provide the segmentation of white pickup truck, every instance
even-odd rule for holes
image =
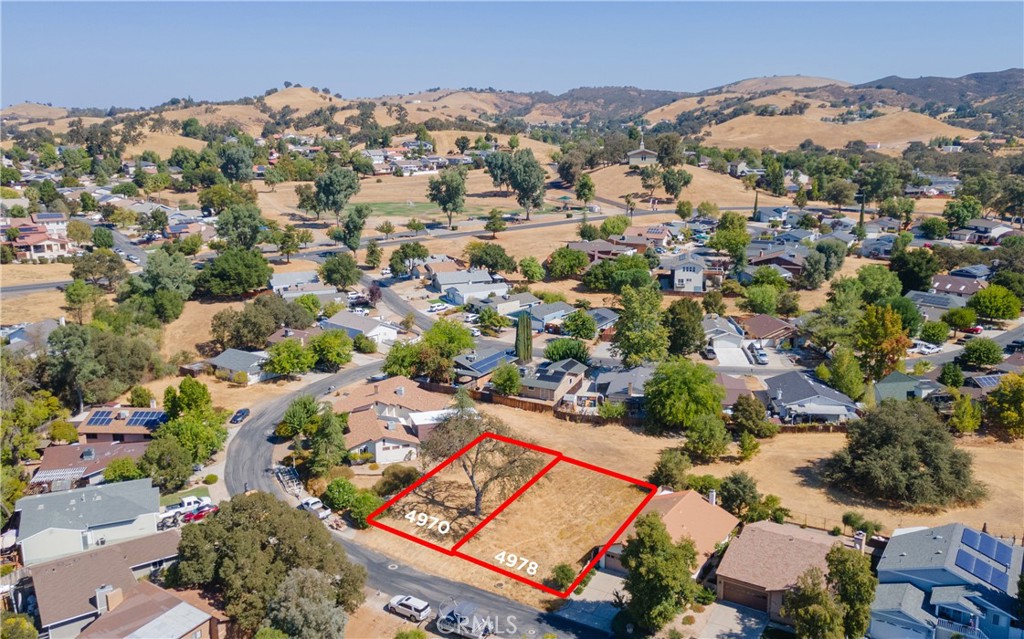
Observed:
[[[202,506],[212,504],[211,497],[206,497],[184,496],[179,504],[168,506],[160,516],[161,520],[165,520],[174,519],[182,517],[186,514],[193,511]]]

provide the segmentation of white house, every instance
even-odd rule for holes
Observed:
[[[665,265],[665,268],[671,273],[671,284],[672,290],[678,292],[701,293],[705,292],[705,280],[704,275],[705,265],[704,261],[690,254],[683,254],[676,260]]]
[[[14,511],[21,514],[16,543],[20,547],[23,564],[28,565],[79,553],[98,546],[155,534],[160,511],[158,491],[147,478],[25,497],[16,502]]]
[[[396,327],[384,323],[378,320],[363,316],[345,310],[339,312],[320,324],[324,330],[343,330],[353,339],[358,335],[362,334],[379,345],[386,342],[393,342],[397,340],[398,332]]]
[[[499,297],[507,294],[509,289],[507,284],[503,282],[492,282],[490,283],[456,285],[445,289],[444,297],[453,304],[461,306],[477,300],[482,300],[492,296]]]
[[[229,379],[235,380],[239,373],[245,373],[247,386],[278,376],[262,369],[262,364],[269,359],[269,355],[264,351],[251,352],[234,349],[228,349],[215,357],[206,361],[213,369],[215,374],[225,376]]]
[[[67,232],[68,218],[64,213],[53,211],[46,211],[31,215],[32,222],[37,225],[43,226],[49,235],[56,238],[67,238]]]

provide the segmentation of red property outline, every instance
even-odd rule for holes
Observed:
[[[657,493],[657,486],[574,458],[568,457],[557,451],[496,434],[485,432],[386,502],[367,517],[367,522],[373,526],[446,555],[460,558],[560,598],[566,598],[577,588],[589,571],[593,569],[615,541],[638,516],[642,510]],[[649,492],[641,502],[605,543],[565,591],[559,591],[501,567],[463,553],[458,550],[560,462],[574,465],[618,479],[645,489]],[[459,457],[485,439],[493,439],[554,456],[550,462],[471,530],[448,549],[376,520],[382,514],[426,481],[453,463]]]

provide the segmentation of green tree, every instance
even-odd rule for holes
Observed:
[[[74,279],[85,280],[94,285],[102,285],[108,290],[115,290],[128,276],[127,268],[121,258],[109,249],[101,248],[75,258],[70,276]]]
[[[143,478],[145,475],[139,468],[136,462],[132,457],[125,456],[115,458],[111,460],[103,472],[103,478],[105,482],[110,483],[133,480]]]
[[[666,448],[660,452],[658,461],[648,478],[648,482],[660,487],[666,487],[676,491],[686,490],[688,483],[688,471],[692,468],[691,460],[683,450],[676,448]]]
[[[394,234],[396,231],[395,225],[386,219],[385,221],[379,224],[375,229],[375,231],[384,235],[386,241],[390,235]]]
[[[880,305],[890,308],[898,314],[903,330],[908,337],[915,337],[920,331],[924,318],[913,301],[908,298],[900,296],[896,296],[883,300]]]
[[[338,602],[333,578],[315,569],[297,567],[290,570],[278,588],[268,607],[268,618],[273,626],[291,637],[314,636],[326,639],[344,639],[348,614]]]
[[[643,629],[656,632],[674,618],[687,603],[694,601],[698,586],[690,577],[697,565],[696,551],[691,540],[686,538],[674,543],[659,515],[654,512],[639,516],[634,525],[634,531],[625,542],[622,555],[622,562],[628,573],[623,586],[630,596],[626,606],[631,618]]]
[[[950,389],[954,399],[951,414],[948,421],[949,426],[959,433],[973,433],[980,427],[982,419],[982,410],[980,405],[976,403],[970,395],[962,393],[955,389]]]
[[[348,480],[343,478],[339,478],[330,482],[322,497],[323,503],[333,510],[338,511],[345,511],[349,509],[354,502],[359,489]]]
[[[331,470],[340,465],[349,455],[344,436],[344,427],[348,419],[334,413],[330,402],[322,402],[319,406],[319,421],[316,430],[311,439],[311,452],[309,460],[309,470],[314,476],[323,477],[329,474]]]
[[[636,366],[646,361],[660,361],[667,355],[669,343],[668,329],[661,323],[660,296],[658,291],[649,287],[638,289],[627,286],[622,289],[620,296],[622,311],[615,325],[615,334],[612,340],[612,350],[615,355],[621,357],[625,366]]]
[[[535,257],[530,256],[523,259],[519,262],[519,272],[527,282],[533,282],[542,281],[545,277],[544,268]]]
[[[731,440],[723,422],[717,415],[703,414],[690,421],[686,429],[686,442],[683,449],[686,454],[693,459],[706,463],[710,463],[725,453]]]
[[[170,494],[178,491],[186,485],[192,472],[192,462],[187,452],[176,439],[169,437],[155,439],[150,443],[139,463],[139,469],[153,480],[153,485],[159,488],[161,494]]]
[[[498,334],[501,329],[511,325],[511,320],[507,317],[498,313],[494,308],[486,307],[481,310],[477,322],[481,331],[490,336],[494,336]]]
[[[305,349],[297,339],[289,338],[272,345],[268,350],[269,358],[263,365],[264,370],[270,373],[289,377],[302,374],[311,370],[317,361],[315,353],[310,349]]]
[[[342,366],[350,362],[352,357],[352,341],[344,331],[338,330],[327,330],[309,339],[309,349],[315,360],[315,365],[319,368],[330,371],[336,371]]]
[[[262,255],[258,251],[238,248],[228,248],[207,265],[196,280],[197,288],[213,296],[220,297],[236,296],[257,289],[265,288],[272,274],[273,270]]]
[[[586,254],[580,251],[563,247],[554,251],[549,257],[547,267],[549,275],[554,279],[559,280],[573,277],[583,272],[589,264]]]
[[[960,367],[955,362],[946,362],[942,367],[938,380],[943,385],[956,389],[960,388],[964,383],[964,376]]]
[[[496,152],[488,155],[485,159],[485,166],[495,188],[501,188],[510,186],[511,182],[512,166],[513,160],[511,154],[506,152]]]
[[[715,374],[709,367],[680,358],[669,358],[658,366],[644,386],[647,411],[647,430],[655,434],[685,431],[701,417],[718,415],[721,411],[721,402],[724,397],[724,390],[714,382]]]
[[[1016,439],[1024,437],[1024,376],[1016,373],[1009,373],[1001,378],[997,387],[987,396],[985,404],[985,416],[986,424],[1004,430],[1009,437]]]
[[[405,226],[410,232],[411,230],[416,236],[427,228],[424,223],[412,217]]]
[[[492,233],[492,239],[496,239],[496,233],[506,230],[507,226],[502,214],[498,209],[492,209],[489,215],[484,228]]]
[[[792,619],[797,639],[844,639],[844,611],[842,606],[827,588],[821,569],[812,567],[798,577],[796,587],[785,592],[781,614]]]
[[[84,324],[84,321],[89,312],[101,298],[101,291],[96,287],[86,283],[82,280],[76,279],[64,289],[65,308],[75,317],[79,324]]]
[[[349,515],[352,520],[354,526],[358,529],[367,529],[369,525],[367,520],[370,514],[371,514],[382,505],[383,501],[375,494],[369,490],[359,490],[356,494],[352,504],[349,509]]]
[[[677,299],[664,312],[662,321],[668,331],[669,344],[668,352],[673,355],[687,355],[702,349],[707,341],[702,323],[703,315],[701,307],[696,301],[689,299]]]
[[[832,359],[821,365],[817,371],[818,377],[833,388],[856,401],[861,399],[865,391],[864,375],[857,358],[849,347],[839,346],[833,353]]]
[[[596,320],[591,316],[582,310],[577,310],[570,314],[564,319],[562,327],[562,332],[571,337],[583,340],[590,340],[594,338],[597,331]]]
[[[759,286],[751,286],[746,289],[744,297],[740,304],[741,308],[752,313],[759,313],[771,315],[775,315],[778,304],[779,292],[774,286],[766,285]]]
[[[514,272],[517,267],[515,260],[507,254],[504,247],[493,243],[471,242],[467,247],[465,251],[468,256],[468,261],[471,268],[484,268],[491,272]]]
[[[594,183],[589,174],[581,174],[575,183],[575,193],[576,199],[584,205],[584,209],[596,197],[596,191]]]
[[[970,366],[979,367],[987,367],[992,366],[1001,362],[1003,358],[1003,347],[992,339],[979,337],[970,341],[966,344],[960,357],[962,361]]]
[[[980,202],[976,197],[970,195],[966,195],[952,200],[946,203],[942,215],[948,223],[950,227],[957,229],[965,227],[969,221],[983,216],[983,208]]]
[[[303,394],[291,401],[275,431],[276,436],[288,438],[308,438],[315,434],[321,420],[321,406],[312,395]]]
[[[300,247],[297,229],[292,225],[286,225],[283,230],[274,233],[273,238],[273,243],[277,245],[279,253],[285,256],[288,263],[290,263],[290,256],[298,252]]]
[[[977,321],[977,316],[975,311],[968,307],[960,308],[951,309],[942,315],[941,320],[948,325],[954,330],[954,337],[956,331],[963,331],[976,325]]]
[[[34,625],[31,617],[25,614],[5,614],[0,625],[0,635],[6,639],[38,639],[38,633]]]
[[[463,154],[467,151],[471,143],[471,141],[467,136],[463,135],[456,138],[455,145],[459,152]]]
[[[779,427],[768,420],[765,406],[751,394],[743,393],[737,399],[732,408],[732,422],[737,432],[741,433],[749,433],[755,437],[760,438],[773,437],[778,433]]]
[[[350,169],[335,166],[319,176],[314,182],[315,190],[314,199],[317,211],[329,211],[333,213],[337,226],[341,225],[342,213],[351,198],[359,192],[360,186],[358,175]]]
[[[766,285],[775,287],[781,293],[789,288],[789,284],[778,271],[770,266],[763,266],[756,269],[752,275],[750,285],[755,286],[761,286]]]
[[[1021,312],[1021,300],[1008,289],[997,284],[993,284],[973,294],[967,304],[967,307],[974,310],[978,317],[989,320],[1008,320],[1017,318]]]
[[[383,256],[383,251],[376,240],[370,240],[367,245],[366,250],[365,261],[368,266],[373,269],[380,267]]]
[[[860,355],[864,370],[868,378],[874,381],[880,380],[896,369],[897,365],[906,357],[907,351],[912,344],[911,340],[904,333],[899,315],[889,307],[868,305],[855,328],[855,343],[854,348]]]
[[[190,410],[158,427],[155,437],[160,438],[169,437],[177,440],[193,464],[204,463],[215,453],[222,448],[227,437],[227,431],[224,425],[228,416],[220,411],[208,410]]]
[[[113,232],[109,228],[98,226],[92,229],[92,244],[97,248],[113,249],[114,241]]]
[[[662,185],[666,193],[674,199],[678,199],[683,189],[687,187],[692,182],[693,176],[687,171],[680,169],[667,169],[661,173]]]
[[[169,254],[163,251],[156,251],[149,256],[145,267],[140,277],[143,284],[143,292],[148,293],[163,290],[173,292],[182,299],[189,299],[195,290],[196,270],[187,258],[181,254]]]
[[[559,338],[549,342],[544,351],[544,357],[549,360],[554,361],[559,361],[567,359],[572,359],[585,364],[589,364],[590,360],[590,352],[586,345],[578,339],[570,338]]]
[[[516,327],[515,350],[518,360],[523,363],[530,363],[533,357],[532,353],[533,343],[533,331],[529,314],[524,312],[519,315],[517,320]]]
[[[941,218],[932,217],[921,221],[920,228],[926,238],[932,240],[943,239],[949,234],[950,230],[947,221]]]
[[[600,237],[605,239],[612,237],[621,236],[628,227],[630,223],[628,217],[624,215],[615,215],[607,218],[602,222],[599,228],[599,233]]]
[[[794,205],[798,207],[802,211],[806,206],[808,202],[808,197],[807,190],[801,187],[794,197]]]
[[[515,193],[517,202],[525,210],[527,219],[529,221],[531,210],[542,207],[545,190],[546,175],[543,168],[534,156],[530,149],[520,149],[513,153],[509,179],[509,184]]]
[[[384,497],[392,496],[403,490],[417,481],[421,476],[420,471],[413,467],[398,465],[389,465],[383,470],[382,477],[373,487],[373,491],[379,496]]]
[[[862,292],[861,296],[866,304],[877,304],[882,300],[901,294],[901,282],[897,275],[884,266],[875,264],[862,266],[857,271],[857,281],[862,285]]]
[[[760,450],[760,445],[758,441],[753,435],[748,432],[742,432],[738,440],[740,456],[743,461],[747,461],[753,458]]]
[[[510,396],[519,394],[521,384],[521,379],[518,368],[515,364],[506,362],[495,369],[490,382],[497,392],[503,395]]]
[[[841,607],[844,636],[849,638],[864,637],[870,623],[870,611],[878,581],[872,572],[870,558],[857,550],[836,545],[829,552],[826,558],[828,569],[826,581]]]
[[[282,583],[294,568],[312,569],[331,576],[328,584],[318,585],[317,592],[351,613],[362,603],[365,572],[363,568],[348,561],[343,550],[334,543],[327,528],[317,520],[266,493],[255,493],[250,495],[237,495],[227,502],[222,502],[220,512],[201,526],[188,526],[182,529],[176,576],[183,586],[202,586],[222,598],[226,612],[244,631],[252,632],[267,615]],[[315,596],[306,591],[304,596]]]
[[[700,217],[705,218],[716,219],[720,217],[720,209],[716,203],[709,201],[703,201],[698,204],[697,212]]]
[[[466,170],[462,167],[454,167],[441,170],[437,177],[431,177],[428,183],[427,199],[437,205],[447,217],[449,228],[453,226],[453,216],[463,211],[465,206],[466,186]]]
[[[49,439],[54,442],[77,443],[79,439],[78,433],[74,426],[68,422],[61,420],[50,423]]]
[[[974,504],[984,496],[984,487],[974,479],[971,454],[956,448],[947,428],[929,405],[919,402],[884,400],[881,405],[866,412],[862,418],[848,424],[847,446],[833,454],[825,463],[822,476],[828,484],[865,496],[905,507],[940,508],[961,504]]]
[[[761,500],[761,496],[757,489],[756,481],[746,471],[735,471],[723,479],[718,491],[722,507],[736,516],[743,518],[749,510],[756,507]]]
[[[135,386],[131,388],[129,404],[134,407],[144,408],[148,408],[154,398],[153,393],[145,387],[141,386]]]
[[[253,153],[247,146],[236,144],[228,147],[223,151],[221,167],[222,174],[229,180],[233,182],[247,182],[252,180]]]
[[[854,202],[854,196],[857,191],[856,185],[846,181],[837,179],[829,181],[825,188],[821,199],[837,207],[837,212],[841,212],[841,207],[849,205]]]
[[[261,215],[260,209],[254,204],[232,204],[217,217],[216,225],[218,237],[234,248],[252,249],[259,241],[266,222]]]
[[[750,235],[746,230],[746,219],[739,213],[728,211],[722,215],[719,225],[711,239],[707,243],[708,247],[728,253],[735,266],[740,266],[746,263],[746,257],[745,250],[751,239]]]
[[[359,280],[361,272],[353,256],[345,253],[335,253],[320,266],[319,275],[324,282],[342,288],[347,288],[356,284]]]
[[[719,291],[708,291],[705,295],[701,302],[702,307],[705,313],[719,315],[724,315],[726,311],[722,293]]]

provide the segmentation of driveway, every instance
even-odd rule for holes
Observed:
[[[752,609],[727,603],[717,602],[710,606],[708,621],[698,635],[696,639],[759,639],[767,625],[768,621],[767,615]]]
[[[721,367],[748,367],[753,366],[741,348],[723,345],[715,347],[718,364]]]

